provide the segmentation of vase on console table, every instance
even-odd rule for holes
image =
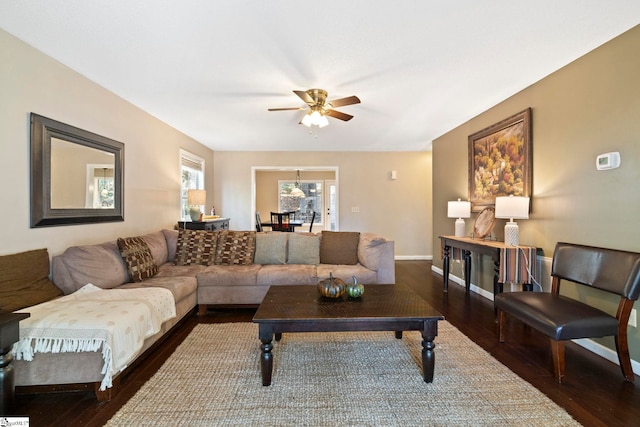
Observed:
[[[190,216],[192,221],[200,221],[202,216],[202,214],[199,206],[191,206],[190,209]]]

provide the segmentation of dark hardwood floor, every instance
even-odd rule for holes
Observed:
[[[567,344],[566,357],[566,382],[558,385],[553,378],[550,351],[548,339],[514,320],[510,320],[507,331],[507,342],[500,344],[497,339],[493,303],[475,294],[465,295],[463,287],[451,283],[448,294],[442,291],[442,277],[431,271],[431,261],[397,261],[396,266],[396,282],[408,285],[445,315],[446,319],[497,359],[568,411],[573,417],[586,426],[623,426],[640,425],[640,386],[625,382],[618,366],[572,343]],[[91,392],[72,392],[29,394],[19,394],[16,398],[16,414],[30,416],[30,426],[67,425],[101,426],[150,378],[198,323],[251,321],[255,309],[239,308],[213,309],[205,316],[192,315],[175,330],[159,347],[148,354],[144,361],[129,372],[122,381],[120,393],[110,402],[98,403]],[[215,345],[211,355],[215,358]]]

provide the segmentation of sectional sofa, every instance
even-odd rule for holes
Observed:
[[[146,338],[137,356],[161,341],[168,331],[198,306],[200,314],[205,314],[210,305],[259,305],[270,285],[306,284],[313,285],[332,274],[349,282],[355,277],[363,284],[395,283],[394,242],[371,233],[344,232],[298,233],[235,231],[162,230],[141,236],[116,240],[100,244],[69,247],[63,254],[52,257],[52,279],[55,286],[67,296],[75,295],[89,284],[96,289],[149,289],[162,288],[171,292],[175,306],[175,317],[163,322],[158,332]],[[93,384],[99,400],[109,400],[117,390],[120,373],[113,375],[113,386],[105,389],[103,367],[106,361],[99,351],[87,352],[35,352],[31,361],[15,360],[16,387],[79,385],[83,387]],[[60,298],[56,292],[49,292],[44,299]],[[29,307],[24,305],[22,311],[29,312]]]

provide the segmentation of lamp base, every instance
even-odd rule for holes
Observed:
[[[189,211],[190,215],[192,221],[199,221],[201,217],[201,211],[199,206],[192,206]]]
[[[464,219],[460,218],[458,218],[455,222],[455,236],[458,237],[464,237],[465,235],[465,223]]]
[[[510,221],[512,222],[507,222],[505,226],[504,233],[505,244],[511,246],[519,246],[519,229],[517,223]]]

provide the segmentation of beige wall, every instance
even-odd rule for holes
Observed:
[[[397,257],[426,257],[432,255],[431,205],[431,152],[216,152],[214,156],[214,200],[217,212],[231,219],[231,228],[248,230],[252,228],[253,221],[251,185],[252,167],[288,166],[293,168],[302,167],[338,167],[339,193],[339,226],[341,231],[365,231],[374,232],[394,240]],[[397,170],[397,180],[390,180],[391,170]],[[352,207],[361,208],[359,213],[352,212]]]
[[[533,139],[533,180],[532,213],[529,220],[519,220],[521,242],[541,247],[546,257],[552,257],[556,242],[564,241],[640,252],[640,232],[638,226],[640,215],[640,200],[638,188],[640,177],[640,87],[637,80],[640,74],[640,25],[435,140],[433,146],[433,180],[438,183],[433,190],[434,225],[433,246],[439,247],[438,235],[453,234],[453,220],[446,217],[446,202],[459,197],[468,198],[467,136],[528,107],[532,107]],[[598,172],[595,167],[596,155],[618,150],[622,158],[621,168]],[[492,266],[484,259],[472,273],[472,280],[485,289],[491,290]],[[581,298],[588,298],[605,310],[615,312],[614,299],[590,293],[582,293]],[[640,360],[640,334],[636,328],[629,328],[633,359]],[[499,220],[494,233],[502,241],[504,222]],[[441,256],[435,256],[434,265],[442,268]],[[467,231],[471,233],[474,217],[467,221]],[[453,272],[461,277],[460,266],[455,264]],[[603,343],[611,348],[613,340],[605,339]],[[573,288],[566,286],[567,293],[575,293]]]
[[[212,151],[70,69],[5,32],[0,29],[0,179],[2,187],[2,203],[0,209],[0,254],[8,254],[36,248],[48,248],[51,256],[60,253],[67,247],[76,244],[100,242],[120,236],[129,236],[173,226],[179,218],[180,210],[179,198],[180,180],[179,149],[184,148],[206,159],[207,163],[207,188],[211,188],[213,178]],[[125,143],[125,222],[120,222],[30,229],[29,115],[30,111]]]

